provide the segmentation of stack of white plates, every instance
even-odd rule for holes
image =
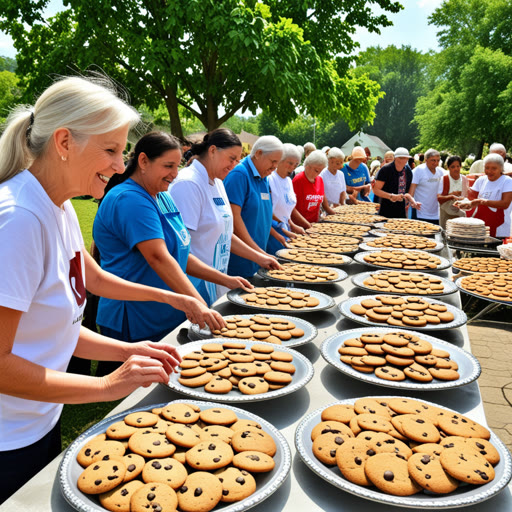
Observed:
[[[479,239],[484,240],[489,237],[489,229],[485,224],[483,220],[474,218],[459,217],[447,220],[446,229],[446,234],[448,238],[466,239],[475,240]]]

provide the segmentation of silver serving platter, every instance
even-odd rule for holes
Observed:
[[[129,413],[167,406],[167,403],[135,408],[104,419],[80,435],[66,450],[59,467],[58,475],[61,491],[67,502],[75,509],[81,512],[106,512],[96,497],[84,494],[78,490],[76,483],[83,469],[76,461],[76,457],[82,446],[92,438],[106,431],[109,425],[124,418]],[[235,412],[240,419],[249,419],[254,420],[261,424],[264,430],[272,436],[276,444],[277,451],[274,457],[275,467],[273,471],[256,475],[257,489],[253,495],[237,503],[230,504],[222,502],[214,509],[219,512],[242,512],[258,504],[271,495],[284,483],[291,468],[291,455],[289,446],[282,434],[271,424],[257,415],[229,405],[222,406]],[[170,403],[191,403],[203,408],[212,408],[212,403],[199,402],[188,400],[177,400]]]
[[[468,290],[462,287],[461,282],[462,279],[468,276],[463,276],[456,279],[455,284],[460,290],[462,292],[475,297],[491,302],[510,306],[512,305],[512,301],[501,300],[490,298]],[[504,274],[502,273],[498,273],[497,276]]]
[[[358,253],[354,256],[354,260],[365,265],[372,267],[384,269],[397,271],[404,270],[414,272],[418,271],[425,272],[435,272],[448,269],[452,266],[451,262],[447,259],[441,256],[434,256],[440,259],[441,262],[436,269],[403,269],[390,267],[368,262],[364,260],[364,256],[374,253],[377,250],[372,250]],[[411,252],[415,252],[422,253],[428,257],[433,256],[429,253],[421,250],[411,249],[413,250],[403,249],[395,249],[396,251]],[[382,251],[386,251],[393,252],[393,249],[379,249]]]
[[[313,365],[308,359],[298,352],[292,349],[282,347],[282,345],[276,345],[275,350],[286,352],[290,353],[293,357],[293,363],[296,369],[295,373],[292,376],[292,382],[286,386],[280,389],[269,391],[265,393],[250,395],[243,394],[238,389],[234,388],[227,394],[217,394],[205,392],[204,387],[192,388],[186,387],[178,382],[179,373],[173,373],[170,377],[167,386],[171,389],[177,392],[197,399],[225,403],[248,403],[258,401],[262,401],[280,397],[290,394],[304,387],[311,379],[314,373]],[[218,343],[235,341],[230,338],[213,338],[211,339],[188,343],[177,347],[178,352],[181,357],[193,351],[201,350],[202,345],[209,342]],[[246,348],[250,348],[253,345],[262,343],[261,341],[255,342],[240,340],[235,340],[245,344]]]
[[[401,272],[400,270],[389,269],[387,270],[378,270],[361,273],[355,275],[350,279],[355,286],[373,293],[383,293],[395,295],[415,295],[407,292],[391,291],[393,292],[386,291],[380,292],[376,289],[364,285],[364,280],[372,276],[378,275],[379,273],[393,271]],[[439,277],[437,278],[441,280],[445,287],[443,291],[431,294],[421,294],[422,297],[428,297],[448,295],[458,291],[456,284],[448,279]],[[414,273],[419,276],[423,275],[427,277],[430,275],[420,271],[415,271]],[[408,270],[403,272],[410,272]]]
[[[405,326],[390,326],[393,328],[400,329],[404,328],[409,330],[420,331],[424,331],[443,330],[456,328],[466,324],[467,322],[467,316],[464,311],[451,305],[422,295],[421,298],[433,304],[441,304],[446,306],[449,312],[451,312],[454,316],[454,320],[451,322],[436,324],[431,324],[423,327]],[[365,325],[379,327],[387,327],[390,325],[380,322],[373,322],[360,315],[356,315],[350,311],[350,306],[357,304],[366,299],[375,299],[377,295],[383,295],[381,294],[374,295],[361,296],[348,299],[337,305],[341,314],[354,321]]]
[[[317,298],[320,302],[318,306],[291,310],[287,309],[271,308],[256,304],[254,305],[246,303],[241,297],[241,293],[247,293],[246,291],[240,288],[228,291],[227,295],[227,299],[234,304],[252,309],[257,310],[263,313],[276,312],[298,314],[306,313],[325,310],[332,307],[336,304],[333,299],[327,295],[316,291],[297,288],[289,288],[294,292],[300,292],[307,293],[311,296]],[[273,288],[285,288],[285,286],[270,287]]]
[[[295,433],[295,444],[299,455],[308,468],[332,485],[342,490],[368,500],[390,505],[394,507],[408,507],[416,509],[453,509],[477,504],[495,496],[507,486],[512,476],[512,461],[509,451],[500,439],[492,431],[490,440],[499,452],[501,460],[495,467],[495,479],[487,484],[476,486],[462,485],[454,492],[444,495],[434,495],[423,492],[407,497],[389,495],[382,492],[373,487],[367,488],[348,481],[341,474],[337,466],[331,467],[326,466],[316,459],[312,451],[311,431],[315,425],[321,421],[321,412],[327,407],[337,404],[353,404],[358,398],[352,398],[323,406],[304,417],[298,426]],[[433,405],[451,412],[457,412],[427,401],[420,400],[429,405]],[[385,399],[390,397],[376,396],[369,398]]]
[[[309,322],[300,318],[286,315],[278,315],[271,313],[269,314],[259,314],[259,316],[281,318],[293,322],[296,326],[304,331],[304,335],[297,338],[291,338],[290,340],[284,341],[279,345],[275,345],[276,349],[280,349],[277,347],[286,347],[290,348],[302,345],[312,341],[318,334],[317,328]],[[197,324],[192,324],[190,328],[194,334],[204,339],[214,339],[211,332],[207,326],[201,330]],[[243,319],[249,319],[255,315],[252,314],[248,315],[236,315]],[[231,317],[231,315],[223,318],[228,321]],[[245,340],[236,340],[242,342]]]
[[[392,248],[379,247],[375,247],[368,244],[368,242],[378,239],[383,237],[376,237],[378,238],[368,239],[359,245],[359,248],[364,251],[392,250]],[[437,252],[441,251],[444,247],[444,243],[440,242],[441,241],[436,241],[436,247],[429,249],[411,249],[414,250],[418,250],[426,252]],[[406,249],[399,249],[402,250],[408,250]]]
[[[272,276],[267,269],[261,268],[256,273],[264,279],[287,284],[300,285],[325,285],[334,284],[344,280],[348,277],[348,274],[343,270],[334,267],[330,267],[326,265],[322,265],[318,264],[318,266],[328,268],[333,271],[337,273],[337,277],[331,280],[317,281],[304,281],[289,279],[283,279]]]
[[[380,222],[375,224],[375,227],[381,229],[386,232],[389,233],[402,234],[413,235],[429,237],[433,237],[438,234],[441,234],[443,231],[441,227],[437,226],[438,229],[430,233],[426,234],[412,233],[405,230],[398,230],[386,228],[386,222]],[[416,220],[417,219],[408,219],[412,220],[421,224],[432,226],[432,224],[428,222]]]
[[[344,254],[338,253],[323,253],[317,252],[318,255],[337,256],[341,258],[343,262],[335,263],[329,263],[327,266],[335,268],[352,263],[352,258]],[[276,255],[279,259],[295,263],[315,265],[323,265],[323,264],[294,259],[289,258],[286,254],[286,251],[293,250],[295,249],[281,249],[276,252]],[[308,250],[306,249],[300,249],[303,250]],[[355,252],[354,250],[350,252]]]
[[[356,371],[349,365],[341,362],[338,350],[345,340],[359,336],[364,333],[382,333],[401,332],[414,334],[406,329],[378,328],[360,328],[341,332],[327,338],[321,345],[321,353],[324,359],[332,366],[341,372],[354,378],[375,385],[397,389],[421,391],[430,391],[450,389],[466,385],[476,380],[481,375],[481,368],[477,359],[471,354],[460,348],[436,338],[424,334],[418,335],[423,339],[431,343],[433,347],[444,350],[450,353],[450,359],[458,364],[460,378],[454,381],[444,381],[436,379],[430,382],[422,383],[406,377],[404,381],[389,381],[378,377],[374,374],[366,374]]]

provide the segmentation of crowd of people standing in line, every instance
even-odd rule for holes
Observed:
[[[373,194],[381,204],[381,212],[388,217],[406,217],[410,208],[419,219],[436,223],[461,214],[456,201],[468,194],[470,213],[495,227],[496,236],[509,236],[512,178],[504,175],[504,159],[496,150],[482,160],[484,174],[471,187],[460,173],[460,157],[447,159],[448,175],[439,167],[440,153],[430,149],[416,169],[405,147],[385,156],[382,166],[367,165],[368,153],[356,146],[347,160],[339,148],[316,149],[310,142],[303,149],[270,136],[260,137],[242,161],[242,143],[231,130],[217,129],[192,146],[186,168],[179,170],[184,154],[179,140],[165,132],[151,132],[140,138],[126,163],[123,156],[129,130],[140,121],[139,114],[124,101],[106,79],[62,78],[43,92],[33,107],[20,106],[10,115],[0,141],[0,258],[3,284],[0,296],[0,469],[2,481],[0,504],[60,452],[60,416],[63,404],[108,401],[122,398],[141,386],[167,381],[180,360],[175,346],[157,342],[186,319],[214,330],[226,325],[220,315],[209,307],[228,289],[253,287],[248,280],[260,268],[280,268],[274,253],[290,239],[304,233],[324,215],[334,214],[336,206],[370,201]],[[100,202],[93,229],[97,261],[87,252],[70,198],[89,194]],[[99,298],[96,322],[100,332],[82,325],[87,292]],[[96,376],[66,371],[72,357],[100,361]]]

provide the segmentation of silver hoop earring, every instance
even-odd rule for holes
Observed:
[[[66,157],[62,155],[61,158],[62,161],[66,161],[68,159]]]

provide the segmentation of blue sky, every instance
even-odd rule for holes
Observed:
[[[429,27],[427,18],[433,12],[435,8],[441,5],[442,0],[401,0],[404,10],[397,14],[388,15],[395,25],[382,29],[382,35],[369,34],[365,29],[359,29],[354,38],[360,43],[362,51],[370,46],[379,45],[383,47],[393,44],[397,46],[408,45],[423,52],[440,50],[437,43],[435,27]],[[9,36],[0,31],[0,55],[14,57],[16,53]],[[46,11],[46,15],[50,16],[63,9],[62,0],[51,0]]]

